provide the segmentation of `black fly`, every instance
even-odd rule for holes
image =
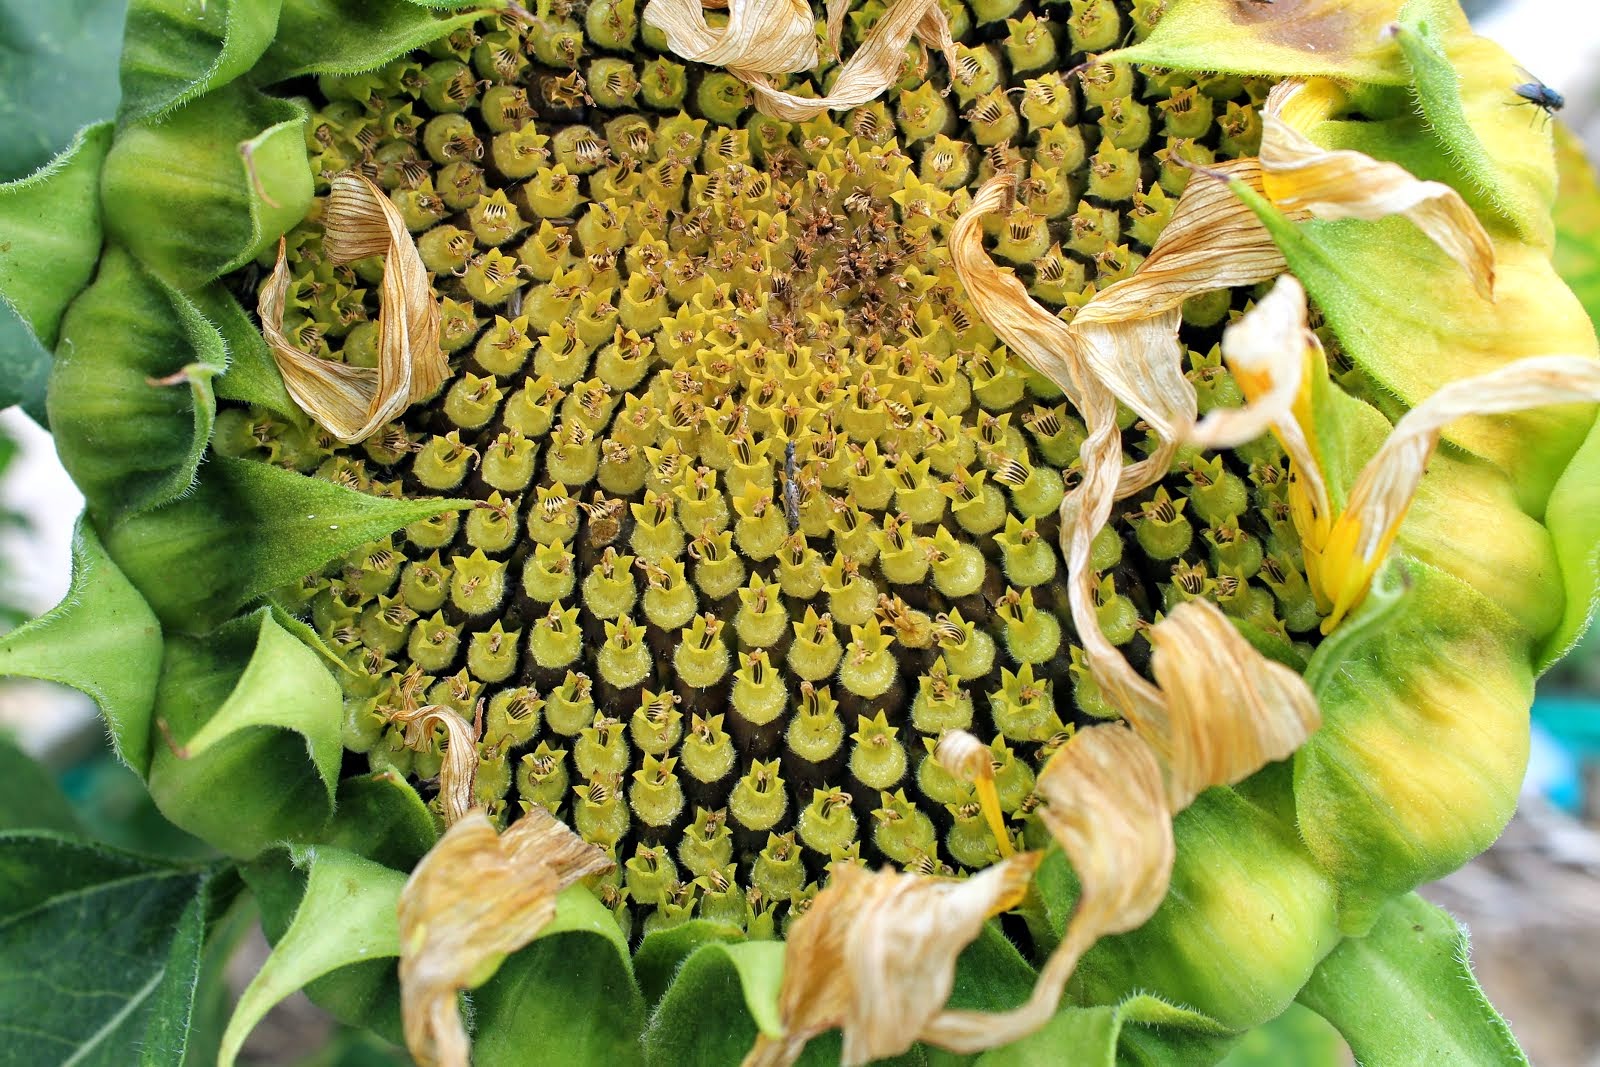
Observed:
[[[790,533],[794,533],[799,528],[800,518],[800,490],[799,486],[795,443],[792,439],[785,444],[785,460],[783,494],[785,511]]]
[[[1523,68],[1522,72],[1531,80],[1513,86],[1512,90],[1522,101],[1543,111],[1547,117],[1562,109],[1565,104],[1564,96],[1541,81]]]

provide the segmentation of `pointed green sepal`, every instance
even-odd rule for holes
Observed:
[[[108,122],[81,129],[71,145],[42,169],[17,181],[0,186],[0,230],[6,237],[0,244],[0,407],[21,403],[35,414],[40,411],[49,370],[49,350],[55,346],[64,310],[92,277],[102,244],[102,221],[98,189],[101,168],[111,144],[112,130]]]
[[[215,414],[212,380],[226,366],[227,354],[222,335],[184,295],[150,274],[126,253],[113,247],[106,253],[95,282],[67,312],[47,403],[61,460],[85,494],[90,511],[101,524],[167,503],[190,491],[208,442]]]
[[[340,690],[315,653],[276,624],[269,609],[262,609],[202,638],[173,637],[169,640],[154,712],[157,740],[149,776],[150,792],[166,818],[228,854],[253,857],[274,841],[304,841],[318,838],[332,814],[342,750],[341,737],[342,706]]]
[[[313,196],[313,181],[304,141],[305,105],[268,96],[235,81],[187,103],[156,122],[139,122],[121,130],[105,163],[102,186],[107,232],[149,269],[174,286],[185,289],[204,284],[252,261],[305,216]]]
[[[285,6],[274,42],[255,69],[254,76],[262,85],[305,74],[350,73],[372,70],[408,51],[422,46],[478,21],[484,9],[500,6],[497,0],[489,0],[466,12],[440,18],[428,8],[461,8],[462,4],[447,1],[424,3],[419,0],[298,0]]]
[[[397,906],[407,875],[331,845],[289,849],[288,855],[305,880],[294,903],[297,878],[278,858],[265,860],[246,871],[246,879],[262,898],[264,926],[277,927],[272,953],[241,996],[228,1025],[218,1059],[219,1067],[231,1067],[245,1038],[269,1009],[292,993],[329,976],[358,981],[365,977],[379,988],[386,986],[391,1033],[398,1026],[398,985],[388,960],[399,955],[400,945]]]
[[[244,605],[319,569],[329,561],[412,522],[468,506],[467,502],[438,499],[400,500],[376,497],[264,464],[211,455],[193,492],[162,508],[121,520],[105,531],[106,547],[145,595],[168,629],[199,634],[222,623]]]
[[[161,625],[144,598],[106,553],[91,524],[80,519],[73,541],[73,574],[68,593],[58,607],[0,638],[0,675],[35,678],[68,685],[89,695],[100,706],[118,756],[143,778],[148,775],[151,755],[152,716],[163,653]]]
[[[135,0],[129,5],[120,70],[122,105],[118,120],[123,124],[164,116],[180,106],[247,73],[273,40],[283,0],[214,0],[199,4],[186,0]]]
[[[1201,1064],[1216,1063],[1233,1043],[1235,1036],[1219,1024],[1200,1013],[1147,994],[1133,994],[1114,1005],[1064,1008],[1037,1032],[1007,1046],[984,1053],[976,1060],[976,1067],[1053,1067],[1062,1063],[1064,1050],[1071,1050],[1071,1062],[1077,1067],[1111,1067],[1130,1062]],[[1149,1054],[1139,1059],[1141,1051]]]
[[[1294,787],[1300,830],[1307,846],[1340,887],[1340,927],[1356,934],[1368,928],[1387,899],[1458,868],[1496,839],[1515,807],[1529,745],[1527,717],[1533,682],[1527,638],[1511,620],[1470,587],[1431,567],[1408,561],[1382,570],[1362,607],[1321,644],[1308,666],[1307,678],[1322,708],[1325,724],[1294,756]]]
[[[612,914],[585,886],[567,888],[558,899],[556,916],[531,943],[508,957],[489,981],[471,994],[474,1008],[473,1063],[479,1067],[519,1067],[529,1061],[530,1054],[543,1049],[550,1058],[574,1064],[617,1065],[637,1063],[645,1014],[643,997],[632,973],[627,941]]]

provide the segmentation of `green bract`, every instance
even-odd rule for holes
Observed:
[[[0,640],[0,671],[71,684],[99,703],[117,749],[170,820],[238,862],[277,949],[244,996],[222,1044],[225,1063],[267,1008],[300,986],[341,1019],[399,1040],[398,893],[441,829],[415,788],[396,772],[349,773],[342,736],[354,670],[280,591],[368,543],[473,501],[374,495],[211,448],[219,402],[309,433],[253,320],[249,276],[306,217],[323,182],[306,153],[312,75],[360,75],[472,25],[503,5],[386,0],[132,0],[122,57],[119,119],[85,127],[47,168],[0,188],[0,295],[53,357],[46,410],[62,459],[89,501],[76,539],[73,591],[58,609]],[[1575,405],[1451,427],[1388,564],[1363,606],[1312,651],[1259,626],[1250,639],[1266,654],[1303,667],[1325,725],[1291,760],[1202,796],[1177,818],[1173,890],[1152,920],[1089,951],[1055,1020],[1025,1041],[967,1059],[990,1064],[1218,1061],[1235,1039],[1301,1001],[1338,1026],[1365,1062],[1518,1063],[1521,1054],[1457,957],[1459,930],[1410,891],[1481,852],[1510,818],[1525,763],[1532,682],[1586,627],[1600,580],[1600,445],[1591,408]],[[1545,131],[1504,103],[1514,68],[1443,0],[1301,4],[1342,14],[1304,38],[1280,32],[1275,6],[1192,0],[1110,2],[1071,0],[1072,34],[1104,16],[1140,30],[1135,44],[1106,57],[1159,80],[1175,71],[1259,77],[1327,76],[1352,84],[1351,110],[1314,135],[1454,186],[1479,214],[1496,244],[1497,301],[1479,302],[1454,265],[1406,221],[1294,222],[1243,190],[1319,310],[1342,364],[1316,399],[1318,444],[1337,500],[1401,414],[1447,382],[1538,352],[1595,353],[1592,326],[1550,263],[1555,169]],[[564,892],[554,922],[473,994],[474,1063],[735,1063],[759,1033],[778,1037],[782,944],[705,916],[633,937],[587,887]],[[81,886],[129,885],[145,922],[163,927],[161,989],[200,969],[202,929],[236,889],[229,874],[165,869],[43,837],[3,834],[0,941],[32,958],[69,926],[59,884],[29,881],[53,853]],[[952,1005],[998,1011],[1023,1001],[1078,898],[1078,883],[1058,848],[1045,860],[1023,909],[1030,960],[994,921],[960,958]],[[1076,215],[1097,236],[1096,205],[1146,197],[1138,159],[1110,139]],[[1179,556],[1191,546],[1175,515],[1153,503],[1138,519],[1138,542],[1152,559]],[[743,111],[741,84],[689,64],[703,112]],[[953,25],[1002,19],[1019,4],[950,4]],[[1025,226],[1002,237],[1032,273],[1048,256]],[[1034,293],[1079,298],[1086,250],[1064,259],[1080,272],[1075,286],[1033,273]],[[982,524],[1024,570],[1022,521]],[[907,82],[900,99],[968,107]],[[942,1064],[963,1058],[917,1045],[904,1061]],[[801,1062],[833,1062],[839,1044],[823,1037]],[[1013,368],[1008,388],[1060,400]],[[706,534],[701,573],[730,549]],[[29,400],[24,360],[4,401]],[[1122,603],[1113,586],[1101,616],[1108,632]],[[983,143],[1031,144],[1019,126]],[[834,614],[852,611],[835,574]],[[1188,311],[1217,324],[1227,305]],[[931,134],[901,114],[906,136]],[[1069,67],[1065,33],[1053,63]]]

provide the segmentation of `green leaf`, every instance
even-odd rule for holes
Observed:
[[[26,753],[7,735],[0,733],[0,831],[21,830],[44,830],[70,834],[81,832],[81,828],[69,802],[52,774]]]
[[[304,890],[291,922],[276,940],[271,955],[241,996],[225,1034],[218,1060],[219,1067],[231,1067],[246,1036],[273,1005],[314,981],[349,967],[397,957],[400,949],[397,906],[407,875],[344,850],[325,845],[292,850],[293,863],[307,872]]]
[[[466,13],[439,18],[417,3],[404,0],[284,0],[277,37],[254,72],[261,85],[311,73],[350,73],[371,70],[404,53],[439,39],[460,27],[473,25],[485,9],[500,6],[491,0]],[[439,8],[465,6],[444,2],[426,5]]]
[[[63,312],[91,278],[103,240],[98,186],[100,170],[112,140],[109,122],[81,129],[71,145],[44,168],[24,179],[0,187],[0,292],[0,408],[22,402],[31,412],[39,413],[49,370],[49,349],[55,345]]]
[[[151,721],[163,650],[162,629],[147,603],[106,553],[92,526],[80,519],[74,538],[72,582],[67,595],[58,607],[0,638],[0,675],[28,677],[61,683],[80,690],[95,700],[107,722],[119,756],[143,778],[149,773]]]
[[[119,93],[115,65],[122,41],[126,0],[81,0],[41,3],[30,0],[8,0],[0,5],[0,116],[0,182],[28,175],[56,155],[81,127],[115,117]]]
[[[264,95],[236,81],[180,106],[158,123],[138,122],[121,130],[106,161],[102,184],[107,231],[147,268],[181,290],[199,286],[250,262],[305,216],[313,197],[313,183],[304,143],[305,105]]]
[[[1187,1065],[1217,1062],[1232,1036],[1216,1022],[1199,1013],[1166,1002],[1148,994],[1134,994],[1113,1006],[1069,1007],[1056,1014],[1041,1030],[1005,1047],[986,1052],[976,1060],[979,1067],[1060,1067],[1068,1050],[1073,1067],[1112,1067],[1142,1060],[1129,1056],[1123,1042],[1132,1043],[1134,1028],[1160,1029],[1171,1043],[1173,1038],[1187,1038],[1187,1055],[1164,1062],[1181,1062]]]
[[[1367,936],[1346,940],[1320,965],[1300,995],[1300,1001],[1331,1022],[1346,1039],[1360,1064],[1382,1067],[1429,1063],[1489,1067],[1528,1062],[1505,1022],[1488,1001],[1469,968],[1467,931],[1444,911],[1411,893],[1388,904]]]
[[[1409,0],[1402,10],[1394,34],[1412,71],[1415,99],[1425,119],[1431,140],[1450,162],[1458,177],[1454,185],[1475,190],[1492,204],[1497,214],[1524,237],[1548,248],[1551,234],[1548,206],[1553,194],[1548,124],[1526,122],[1510,89],[1521,76],[1509,57],[1497,47],[1469,34],[1447,32],[1459,26],[1460,12],[1454,0]]]
[[[106,849],[43,835],[0,834],[0,987],[0,1064],[66,1063],[120,1067],[130,1062],[130,1050],[140,1050],[140,1063],[152,1065],[182,1065],[188,1057],[189,1024],[216,879],[209,872],[168,867]]]
[[[272,41],[282,0],[214,0],[198,4],[190,0],[131,0],[121,61],[122,106],[119,118],[123,124],[164,115],[179,106],[248,72]]]
[[[637,1062],[645,1003],[631,971],[627,943],[611,913],[585,887],[573,886],[559,897],[556,917],[533,942],[510,956],[486,984],[471,994],[474,1009],[473,1062],[480,1067],[516,1067],[539,1057],[567,1064],[613,1066]]]
[[[190,490],[210,436],[216,408],[210,379],[224,369],[227,356],[221,335],[183,294],[160,281],[119,248],[110,248],[94,283],[73,305],[66,318],[51,381],[49,409],[60,458],[86,496],[90,512],[102,523],[173,501]]]
[[[104,530],[107,549],[144,593],[168,630],[201,634],[227,620],[242,606],[319,568],[362,544],[437,513],[467,507],[467,502],[435,499],[400,500],[376,497],[265,464],[211,455],[192,494],[159,509],[121,519]]]
[[[165,742],[154,751],[149,780],[151,793],[164,814],[175,824],[230,854],[249,858],[277,840],[306,841],[320,834],[332,813],[342,750],[340,731],[342,708],[340,690],[315,653],[276,624],[269,609],[262,609],[202,638],[173,637],[168,643],[155,710],[155,722]]]

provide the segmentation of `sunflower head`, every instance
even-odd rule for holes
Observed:
[[[1503,112],[1510,64],[1444,3],[1080,0],[898,0],[815,12],[790,0],[600,0],[585,7],[224,3],[180,13],[152,0],[130,22],[123,126],[87,134],[44,187],[100,182],[84,271],[50,297],[63,321],[49,409],[63,458],[88,495],[75,609],[7,641],[19,668],[92,686],[122,747],[170,818],[250,865],[264,900],[302,870],[274,966],[313,979],[351,1017],[402,1035],[422,1062],[465,1062],[457,992],[477,988],[477,1056],[526,1054],[530,1003],[555,1034],[595,1009],[615,1024],[592,1055],[786,1064],[834,1028],[848,1063],[895,1055],[923,1042],[962,1054],[1050,1035],[1116,1047],[1122,1027],[1172,1056],[1209,1054],[1350,963],[1339,939],[1402,926],[1394,899],[1486,846],[1515,802],[1531,677],[1583,627],[1593,581],[1583,464],[1596,384],[1593,332],[1550,268],[1548,141]],[[111,619],[128,691],[106,689],[99,666],[51,666],[48,636],[87,612]],[[400,919],[307,964],[340,884],[362,886],[355,913]],[[405,1026],[379,1018],[357,958],[399,956]],[[180,83],[152,74],[148,50],[181,31],[200,40]],[[279,985],[264,979],[234,1024],[239,1037]],[[711,1004],[727,1032],[696,1028]]]

